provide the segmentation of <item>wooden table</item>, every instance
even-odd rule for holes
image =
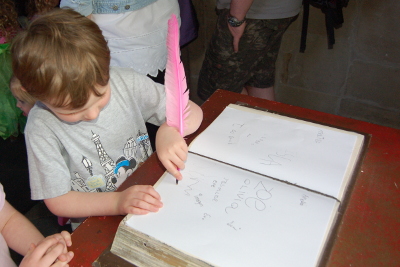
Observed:
[[[356,179],[344,214],[333,241],[330,253],[326,262],[326,266],[400,266],[400,130],[294,106],[251,97],[222,90],[218,90],[202,106],[204,113],[204,120],[199,130],[187,139],[188,143],[192,141],[195,136],[206,128],[223,110],[230,103],[242,102],[290,116],[359,132],[367,133],[371,136],[369,146],[362,165]],[[106,216],[104,217],[90,217],[75,230],[72,235],[73,245],[71,249],[76,254],[70,264],[71,267],[80,267],[93,266],[100,266],[105,267],[132,266],[109,252],[117,227],[123,216]],[[165,170],[154,154],[120,186],[119,191],[136,184],[154,184]]]

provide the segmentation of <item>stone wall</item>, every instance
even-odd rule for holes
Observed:
[[[299,52],[301,34],[302,12],[298,18],[285,33],[277,63],[275,89],[277,101],[303,107],[396,128],[400,128],[400,34],[400,25],[398,15],[400,8],[400,1],[396,0],[377,1],[373,0],[350,0],[348,6],[343,9],[345,23],[341,28],[335,30],[335,43],[332,49],[328,49],[324,15],[321,10],[310,6],[310,14],[306,49],[304,54]],[[197,99],[196,90],[198,75],[204,57],[204,53],[213,31],[216,19],[215,10],[215,0],[192,0],[196,10],[200,26],[199,35],[197,39],[181,51],[185,55],[190,74],[191,99],[200,104],[201,100]]]

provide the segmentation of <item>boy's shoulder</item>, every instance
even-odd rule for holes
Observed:
[[[125,95],[129,92],[133,91],[138,88],[137,84],[139,79],[140,81],[141,74],[137,73],[132,69],[131,68],[115,67],[110,67],[110,82],[112,90],[113,91],[119,92],[119,94]]]
[[[37,101],[29,113],[25,131],[29,131],[38,129],[38,126],[41,126],[40,129],[43,129],[43,125],[53,125],[59,123],[59,119],[41,102]]]
[[[30,111],[29,113],[28,120],[35,119],[48,120],[49,117],[55,117],[52,113],[46,106],[46,105],[41,102],[42,101],[37,101]]]
[[[60,131],[62,127],[61,122],[44,104],[39,101],[37,101],[34,106],[29,113],[27,122],[24,130],[25,136],[29,136],[31,138],[35,138],[39,136],[43,137],[45,136],[47,137],[51,135],[56,131]]]

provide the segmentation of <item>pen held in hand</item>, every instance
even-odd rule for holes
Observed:
[[[178,185],[179,180],[177,178],[176,181],[176,185]],[[178,171],[181,171],[179,170],[181,169],[177,168]]]

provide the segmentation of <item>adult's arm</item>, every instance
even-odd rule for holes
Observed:
[[[233,0],[231,1],[230,10],[230,15],[234,16],[236,18],[240,21],[244,19],[253,2],[253,0]],[[233,47],[235,52],[239,52],[239,42],[244,32],[246,26],[246,22],[243,23],[243,24],[238,27],[232,27],[228,22],[228,27],[233,37]]]

